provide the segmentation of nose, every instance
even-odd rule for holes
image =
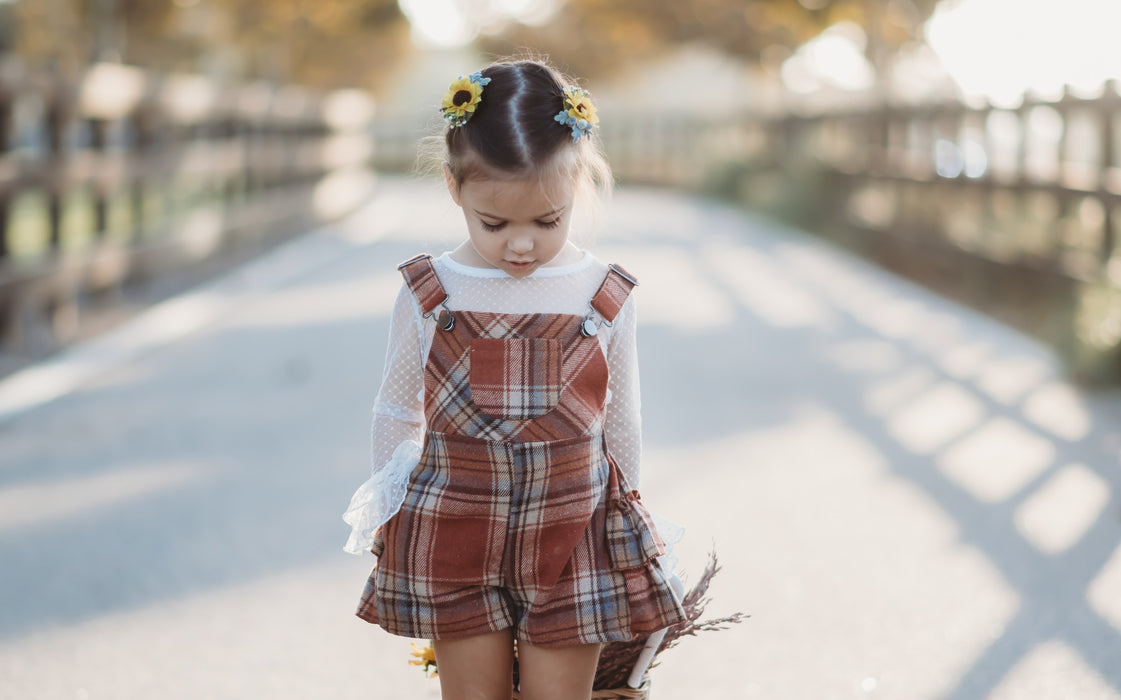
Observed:
[[[517,254],[525,254],[529,252],[533,249],[533,237],[529,233],[513,233],[508,241],[508,246],[511,251]]]

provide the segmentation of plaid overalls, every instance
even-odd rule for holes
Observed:
[[[357,615],[393,633],[414,638],[453,639],[514,627],[519,638],[542,647],[629,640],[684,621],[684,613],[655,557],[665,550],[649,515],[606,450],[603,432],[608,375],[606,358],[587,318],[563,314],[503,314],[447,310],[448,298],[427,254],[402,263],[401,269],[425,316],[442,308],[424,372],[424,405],[427,427],[422,454],[400,511],[380,528],[372,549],[379,560],[364,589]],[[612,323],[636,282],[614,265],[590,303],[605,322]]]

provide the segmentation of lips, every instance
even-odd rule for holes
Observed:
[[[514,261],[506,260],[505,262],[511,272],[525,272],[530,270],[534,265],[534,261]]]

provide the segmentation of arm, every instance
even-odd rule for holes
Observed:
[[[382,382],[374,404],[371,431],[371,471],[375,473],[387,464],[397,447],[405,440],[422,441],[424,427],[424,418],[421,394],[424,385],[420,335],[423,331],[423,324],[415,301],[407,286],[403,285],[394,306]]]
[[[640,482],[640,468],[642,445],[641,420],[641,403],[636,334],[637,321],[633,293],[624,304],[614,322],[607,350],[609,377],[610,402],[607,406],[604,430],[610,451],[631,488],[638,489]]]
[[[420,393],[423,388],[423,367],[421,355],[421,336],[424,326],[411,293],[406,288],[398,295],[391,320],[389,341],[382,383],[375,401],[371,429],[371,476],[353,495],[343,518],[353,528],[344,550],[358,555],[371,549],[376,530],[399,509],[404,497],[408,479],[420,456],[420,444],[423,438],[424,420]]]

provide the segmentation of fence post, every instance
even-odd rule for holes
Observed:
[[[62,209],[61,191],[63,178],[58,174],[64,170],[66,145],[65,134],[68,119],[65,93],[66,87],[61,78],[55,76],[48,97],[48,104],[46,112],[46,123],[48,146],[48,152],[46,160],[48,175],[45,182],[47,190],[49,225],[49,249],[52,254],[57,254],[61,247]]]
[[[11,131],[14,123],[13,114],[15,102],[14,93],[0,82],[0,160],[5,159],[10,149],[11,137]],[[11,185],[0,186],[0,265],[7,261],[11,254],[8,236],[11,194],[12,196]]]
[[[11,133],[14,124],[13,113],[15,103],[14,92],[0,81],[0,162],[5,159],[10,149]],[[0,271],[6,267],[11,255],[8,236],[10,213],[10,203],[12,199],[12,185],[0,184]],[[15,336],[16,330],[17,305],[14,295],[9,289],[0,291],[0,342],[7,343]]]
[[[108,226],[108,186],[104,168],[105,158],[107,150],[108,120],[101,118],[89,118],[87,122],[90,133],[90,148],[97,163],[96,170],[91,187],[93,197],[94,219],[94,232],[95,240],[100,240],[105,237]]]
[[[1117,91],[1121,85],[1117,79],[1111,79],[1104,85],[1099,108],[1101,145],[1102,160],[1099,166],[1099,175],[1098,188],[1101,193],[1109,193],[1117,160],[1116,122],[1116,117],[1121,106],[1121,94]],[[1114,229],[1114,213],[1115,198],[1103,195],[1102,200],[1104,212],[1102,250],[1102,260],[1108,265],[1113,257],[1116,243],[1116,233]]]

